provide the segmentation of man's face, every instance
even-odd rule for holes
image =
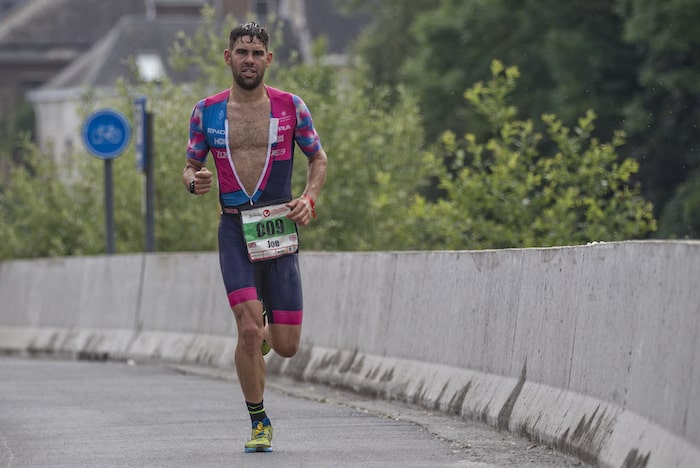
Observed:
[[[266,50],[263,44],[259,39],[249,36],[242,36],[235,41],[231,49],[225,50],[224,54],[226,63],[230,66],[234,80],[239,87],[246,90],[252,90],[259,86],[263,79],[266,68],[270,65],[272,58],[272,54]]]

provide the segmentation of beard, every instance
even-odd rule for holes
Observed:
[[[264,70],[262,73],[258,74],[251,78],[247,78],[242,75],[242,73],[235,73],[233,74],[236,84],[241,88],[245,90],[254,90],[259,86],[263,79],[264,75]]]

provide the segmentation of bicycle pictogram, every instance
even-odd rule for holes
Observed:
[[[111,124],[106,125],[99,125],[92,133],[92,142],[99,145],[106,143],[113,144],[117,144],[122,141],[123,136],[123,132],[119,128]]]

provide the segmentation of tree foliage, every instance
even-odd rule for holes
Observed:
[[[641,62],[635,72],[641,87],[622,108],[633,153],[641,162],[640,175],[650,199],[661,206],[665,206],[666,201],[687,195],[692,197],[685,182],[695,179],[700,175],[700,133],[697,128],[700,117],[700,32],[696,25],[700,19],[700,2],[693,0],[672,0],[661,2],[646,0],[619,0],[615,2],[616,11],[625,17],[623,39],[639,51]],[[674,223],[680,230],[675,232],[669,225],[659,232],[679,237],[693,235],[683,227],[686,223]],[[669,214],[662,214],[662,222],[673,217]],[[700,211],[696,211],[693,216],[700,219]],[[696,205],[690,199],[688,205]]]
[[[631,187],[629,181],[638,164],[630,158],[620,162],[616,151],[625,141],[619,131],[609,143],[600,143],[592,134],[595,115],[589,111],[573,129],[566,127],[556,116],[549,114],[542,117],[547,135],[536,132],[532,121],[516,119],[517,109],[506,102],[516,86],[519,73],[516,67],[505,68],[496,60],[492,64],[492,79],[486,84],[479,82],[463,95],[487,121],[492,130],[492,137],[480,142],[473,133],[467,133],[461,143],[452,131],[445,133],[435,151],[427,153],[427,162],[434,168],[445,197],[432,203],[419,196],[413,207],[411,217],[417,223],[414,230],[423,229],[422,248],[472,249],[546,246],[640,238],[656,228],[651,205],[640,196],[638,187]],[[545,138],[554,150],[549,154],[542,154],[540,149]]]
[[[25,135],[18,142],[16,146],[22,150],[22,162],[9,165],[8,177],[0,188],[0,258],[37,257],[69,255],[82,255],[95,252],[97,236],[85,234],[94,231],[104,218],[97,219],[98,213],[94,208],[91,196],[82,196],[81,192],[70,189],[62,178],[56,177],[57,167],[51,158],[47,158]]]
[[[409,2],[402,0],[355,0],[343,1],[335,0],[336,4],[347,12],[362,13],[375,20],[367,22],[362,34],[353,46],[356,56],[361,59],[364,64],[363,73],[364,79],[362,85],[369,89],[387,87],[389,92],[402,84],[403,80],[401,69],[406,58],[415,52],[418,46],[416,39],[413,35],[407,34],[408,28],[417,17],[435,7],[435,2],[431,0],[413,0]]]
[[[594,109],[597,115],[594,136],[603,139],[612,139],[617,129],[625,129],[627,145],[618,149],[623,156],[635,159],[640,165],[634,179],[641,181],[645,197],[654,202],[656,215],[662,214],[670,198],[689,194],[682,182],[695,178],[700,171],[700,133],[696,130],[700,116],[700,71],[700,30],[695,26],[700,19],[700,2],[693,0],[674,0],[663,2],[648,0],[583,1],[558,2],[554,0],[475,0],[467,2],[447,0],[432,3],[429,9],[406,10],[394,20],[390,12],[401,0],[386,0],[387,8],[374,8],[368,35],[361,40],[363,57],[369,70],[384,70],[373,75],[375,84],[392,84],[398,76],[408,90],[417,95],[424,120],[427,142],[437,141],[444,130],[460,131],[467,125],[475,135],[484,136],[489,132],[488,126],[479,126],[477,111],[461,99],[461,91],[477,81],[488,78],[490,60],[497,59],[518,67],[522,75],[512,98],[523,118],[531,118],[540,131],[545,131],[540,115],[554,111],[566,125],[572,126],[587,109]],[[660,229],[659,235],[685,236],[684,223],[673,223],[680,231]],[[384,26],[395,34],[375,41],[373,34]],[[390,50],[390,61],[385,65],[382,53]],[[373,0],[354,0],[364,5],[374,5]],[[394,21],[401,21],[404,32],[395,26]],[[411,45],[397,48],[394,43]],[[670,216],[661,216],[663,224]]]

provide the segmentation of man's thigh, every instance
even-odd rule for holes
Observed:
[[[301,280],[298,263],[298,256],[296,254],[284,256],[255,266],[262,270],[258,284],[259,292],[267,310],[269,323],[292,326],[301,326],[303,315],[303,304]]]

